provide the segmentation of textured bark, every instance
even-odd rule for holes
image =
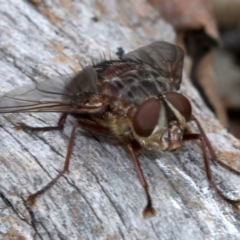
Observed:
[[[74,119],[68,118],[64,132],[46,132],[32,133],[13,130],[14,123],[23,121],[34,126],[55,125],[59,115],[54,113],[35,114],[5,114],[0,116],[0,231],[1,239],[193,239],[238,239],[240,226],[238,211],[220,198],[207,182],[200,146],[198,142],[184,144],[182,148],[175,152],[146,153],[139,156],[149,185],[157,215],[153,218],[143,220],[141,213],[146,203],[145,195],[138,180],[130,157],[121,146],[86,131],[78,130],[69,173],[63,177],[48,191],[38,199],[34,207],[30,208],[26,202],[27,197],[50,181],[62,169],[67,145]],[[98,58],[102,52],[115,57],[118,46],[128,51],[157,40],[173,42],[175,35],[171,26],[162,21],[154,9],[142,0],[126,1],[72,1],[68,0],[50,1],[33,1],[12,0],[0,2],[0,92],[6,92],[32,82],[67,73],[80,69],[79,62],[88,61],[92,58]],[[219,159],[240,170],[240,143],[224,129],[205,106],[196,91],[184,77],[181,91],[189,97],[193,105],[194,112],[206,130],[219,158]],[[226,193],[236,196],[240,196],[239,186],[240,178],[216,165],[212,166],[214,178]],[[197,129],[194,125],[190,125],[193,131]]]

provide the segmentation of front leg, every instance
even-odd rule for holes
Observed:
[[[207,179],[208,179],[209,183],[224,200],[232,204],[236,204],[240,203],[240,199],[236,199],[236,200],[230,198],[223,193],[218,187],[214,181],[212,177],[212,174],[210,166],[210,161],[208,157],[207,151],[207,149],[210,154],[212,162],[213,161],[221,162],[217,160],[217,157],[210,142],[207,137],[202,127],[197,119],[196,119],[193,115],[191,120],[195,122],[198,128],[199,132],[198,134],[191,133],[187,133],[183,135],[183,139],[184,141],[193,140],[199,140],[201,144],[201,147],[203,152],[203,156],[205,167]],[[230,170],[235,173],[240,173],[237,171],[235,171],[229,167],[228,167],[224,164],[222,164],[222,165]]]
[[[145,208],[142,213],[144,218],[155,216],[156,212],[152,205],[152,200],[148,189],[148,185],[143,173],[140,163],[136,155],[137,148],[136,150],[133,145],[134,144],[128,144],[127,147],[131,155],[135,168],[136,171],[141,184],[144,189],[146,196],[147,200],[147,204]]]

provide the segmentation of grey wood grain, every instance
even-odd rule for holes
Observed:
[[[198,142],[192,143],[188,142],[180,149],[174,153],[164,152],[156,153],[146,152],[139,157],[146,176],[157,213],[156,217],[143,220],[141,213],[146,203],[145,195],[138,180],[130,157],[120,145],[81,129],[77,131],[74,150],[71,159],[70,172],[63,177],[48,191],[38,199],[34,207],[30,208],[26,202],[27,197],[50,181],[63,167],[67,145],[74,119],[70,117],[67,121],[65,128],[62,132],[47,132],[31,133],[24,131],[17,131],[13,129],[15,123],[23,121],[30,125],[39,126],[54,125],[57,121],[59,114],[53,113],[26,114],[5,114],[0,116],[0,231],[1,239],[193,239],[239,239],[239,212],[221,199],[209,185],[206,178],[200,146]],[[72,1],[68,0],[50,1],[34,1],[10,0],[0,2],[0,92],[6,92],[34,81],[45,80],[80,69],[79,61],[97,58],[103,53],[114,56],[119,46],[128,51],[157,40],[174,41],[175,34],[172,27],[159,18],[158,13],[142,0],[128,1]],[[225,162],[240,170],[240,143],[224,129],[205,106],[196,91],[184,76],[181,91],[191,99],[195,113],[206,130],[220,160]],[[212,166],[214,177],[223,190],[234,197],[240,196],[239,186],[240,178],[217,166]],[[191,124],[191,130],[196,131],[195,127]]]

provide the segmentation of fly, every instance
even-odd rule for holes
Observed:
[[[106,60],[92,66],[88,66],[71,78],[59,77],[53,80],[38,83],[9,92],[0,96],[0,113],[29,112],[58,112],[62,114],[56,126],[40,127],[33,127],[22,123],[16,126],[16,129],[24,129],[34,131],[43,131],[62,130],[68,115],[74,116],[76,120],[73,126],[68,145],[64,167],[53,180],[41,189],[28,197],[29,203],[33,204],[36,198],[56,183],[59,178],[69,169],[70,159],[74,143],[75,130],[80,127],[108,136],[118,139],[131,155],[138,177],[146,194],[147,204],[143,211],[143,217],[155,215],[155,211],[144,175],[137,156],[138,152],[142,149],[173,151],[181,147],[183,141],[192,140],[200,140],[202,149],[207,178],[210,184],[222,198],[231,203],[239,203],[240,199],[236,200],[229,199],[217,186],[212,178],[207,150],[213,160],[217,160],[215,153],[204,131],[196,117],[192,113],[192,108],[188,99],[177,91],[180,87],[182,76],[184,53],[180,47],[166,42],[158,41],[123,55],[121,59],[115,60]],[[186,127],[189,121],[195,122],[200,133],[186,133]]]

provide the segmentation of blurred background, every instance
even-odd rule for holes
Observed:
[[[213,111],[224,126],[236,137],[240,138],[240,0],[148,0],[159,12],[162,17],[167,21],[172,24],[177,32],[178,44],[184,48],[188,56],[185,61],[185,70],[187,67],[190,76],[194,84],[198,89],[209,108]]]

